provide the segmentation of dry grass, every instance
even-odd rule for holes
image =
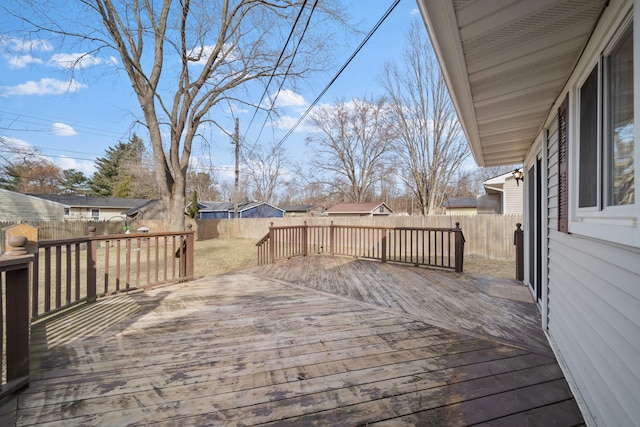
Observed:
[[[253,239],[229,238],[217,238],[208,240],[200,241],[195,241],[195,269],[194,273],[196,277],[201,277],[226,273],[252,267],[257,265],[257,249],[255,245],[258,241]]]
[[[200,277],[225,273],[255,266],[257,265],[257,250],[255,246],[257,241],[253,239],[225,238],[218,238],[195,242],[195,276]],[[515,261],[491,260],[473,257],[465,257],[464,271],[468,273],[510,279],[515,278]]]

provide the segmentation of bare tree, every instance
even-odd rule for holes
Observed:
[[[253,187],[253,193],[256,200],[263,201],[270,203],[274,203],[275,190],[282,178],[283,169],[285,158],[285,152],[282,147],[277,145],[265,149],[259,146],[253,148],[250,154],[250,158],[245,158],[245,172]]]
[[[385,167],[394,137],[388,106],[384,97],[379,99],[361,100],[355,99],[348,103],[343,101],[333,106],[321,106],[311,115],[311,119],[318,132],[306,139],[315,148],[314,155],[309,162],[311,169],[324,172],[318,181],[331,191],[339,192],[350,201],[357,203],[366,202],[372,195],[379,172]]]
[[[407,46],[403,53],[403,64],[387,63],[384,68],[382,81],[390,100],[399,142],[399,153],[402,167],[407,170],[399,175],[415,195],[422,215],[434,214],[436,210],[442,203],[447,187],[469,154],[455,110],[451,101],[441,72],[436,62],[423,27],[415,20],[409,28],[406,36]]]
[[[20,7],[5,8],[5,13],[22,14],[22,7],[34,6],[21,17],[38,31],[46,31],[74,41],[73,49],[88,47],[86,54],[80,55],[73,65],[78,66],[89,57],[104,49],[116,52],[136,94],[153,151],[156,181],[163,201],[168,209],[168,226],[170,230],[183,230],[186,180],[193,143],[202,125],[213,120],[211,109],[222,102],[240,102],[250,88],[247,84],[273,78],[294,78],[304,76],[310,71],[321,68],[330,36],[313,32],[314,23],[321,26],[332,20],[343,21],[334,0],[324,0],[316,7],[313,21],[304,39],[304,44],[289,49],[281,56],[284,41],[295,17],[308,2],[300,0],[227,0],[209,1],[183,0],[179,1],[80,0],[71,8],[58,8],[47,0],[23,0]],[[300,40],[304,25],[296,28],[296,40]],[[311,8],[310,3],[306,10],[308,15]],[[264,88],[264,82],[257,87]]]

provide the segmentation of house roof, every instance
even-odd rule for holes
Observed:
[[[382,204],[390,212],[394,211],[384,203],[376,202],[372,203],[344,203],[336,205],[326,210],[326,212],[330,214],[334,213],[343,213],[347,214],[364,213],[368,214],[373,212],[377,210]]]
[[[544,125],[544,121],[575,66],[608,0],[584,0],[579,2],[566,0],[503,0],[497,1],[469,0],[416,0],[428,30],[434,49],[475,160],[479,166],[489,166],[522,163],[530,147]]]
[[[280,208],[286,212],[308,212],[316,208],[316,206],[314,205],[290,205],[288,206],[280,206],[282,207]]]
[[[198,202],[200,212],[234,212],[234,202],[224,202],[202,201]],[[238,211],[242,212],[261,205],[267,205],[279,210],[283,211],[283,209],[269,204],[265,202],[249,201],[238,203]]]
[[[101,208],[107,208],[128,209],[136,207],[148,202],[148,199],[120,198],[78,195],[52,195],[32,194],[32,196],[64,204],[72,207]]]
[[[477,208],[477,201],[476,197],[462,197],[459,198],[446,199],[443,206],[449,208]]]

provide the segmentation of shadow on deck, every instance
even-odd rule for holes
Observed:
[[[61,317],[35,324],[32,329],[31,386],[0,408],[0,424],[33,425],[138,425],[143,424],[166,425],[467,425],[486,423],[493,425],[579,425],[584,421],[539,327],[539,314],[534,304],[525,302],[529,291],[513,282],[343,258],[309,257],[138,293],[106,298]]]

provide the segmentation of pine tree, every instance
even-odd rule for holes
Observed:
[[[131,169],[131,165],[140,165],[144,149],[144,145],[141,139],[134,133],[127,143],[118,142],[114,147],[109,147],[106,151],[106,155],[96,160],[97,170],[92,177],[89,183],[90,191],[91,195],[110,197],[115,197],[117,192],[119,197],[131,197],[131,193],[127,189],[126,183],[131,181],[131,176],[125,172]]]

